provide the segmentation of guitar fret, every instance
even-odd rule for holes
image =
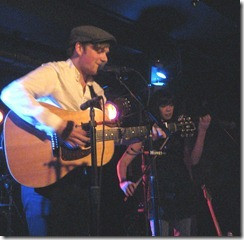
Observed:
[[[126,140],[134,137],[146,137],[147,132],[147,128],[144,126],[142,127],[132,127],[126,128],[124,132],[123,133],[124,137]]]
[[[119,129],[105,129],[104,134],[104,136],[105,140],[118,140],[119,138]],[[103,132],[102,130],[98,130],[97,133],[97,141],[102,141],[103,139]]]
[[[147,128],[144,126],[140,126],[142,127],[135,127],[119,128],[109,129],[105,129],[105,133],[104,136],[105,140],[119,140],[123,139],[128,140],[132,138],[141,137],[146,137],[147,133]],[[102,141],[102,130],[98,130],[97,133],[97,141]]]

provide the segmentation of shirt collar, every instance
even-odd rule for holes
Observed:
[[[80,73],[73,63],[71,59],[70,58],[65,62],[67,62],[70,68],[74,68],[76,79],[80,79]],[[93,79],[92,77],[89,77],[89,82],[88,80],[86,84],[89,86],[92,86],[93,84],[92,85]]]

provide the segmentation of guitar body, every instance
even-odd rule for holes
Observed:
[[[91,166],[91,151],[90,147],[85,148],[71,149],[59,146],[56,150],[56,155],[52,147],[52,139],[44,132],[37,129],[33,126],[20,118],[14,112],[10,111],[7,116],[4,123],[4,137],[5,153],[8,169],[15,180],[21,184],[30,187],[42,187],[50,185],[54,183],[78,166]],[[49,110],[65,120],[70,120],[75,122],[75,124],[80,125],[83,123],[88,123],[90,120],[89,113],[89,109],[82,111],[66,111],[47,104],[42,103],[42,105],[48,108]],[[104,151],[103,164],[108,163],[112,158],[114,151],[114,140],[105,141],[105,147]],[[97,166],[101,166],[102,146],[103,148],[102,142],[97,142]],[[101,110],[95,108],[95,119],[97,122],[102,121],[103,114]],[[102,129],[102,125],[96,127],[97,130]],[[105,130],[110,128],[105,126]]]

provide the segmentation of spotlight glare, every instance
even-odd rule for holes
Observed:
[[[1,109],[0,112],[0,124],[2,124],[3,123],[4,115],[3,111]]]
[[[157,76],[163,79],[166,79],[166,75],[165,74],[161,72],[157,72],[157,74],[156,72]]]
[[[106,114],[110,121],[111,120],[115,120],[118,116],[118,111],[117,106],[113,103],[108,101],[105,105],[105,110]]]
[[[164,86],[166,84],[162,82],[156,82],[154,83],[153,84],[153,85],[158,86]]]

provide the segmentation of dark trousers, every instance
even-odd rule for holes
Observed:
[[[22,200],[24,211],[25,212],[30,236],[90,236],[90,195],[89,197],[90,184],[89,173],[85,173],[84,169],[78,167],[58,182],[51,186],[39,189],[35,189],[22,186]]]

